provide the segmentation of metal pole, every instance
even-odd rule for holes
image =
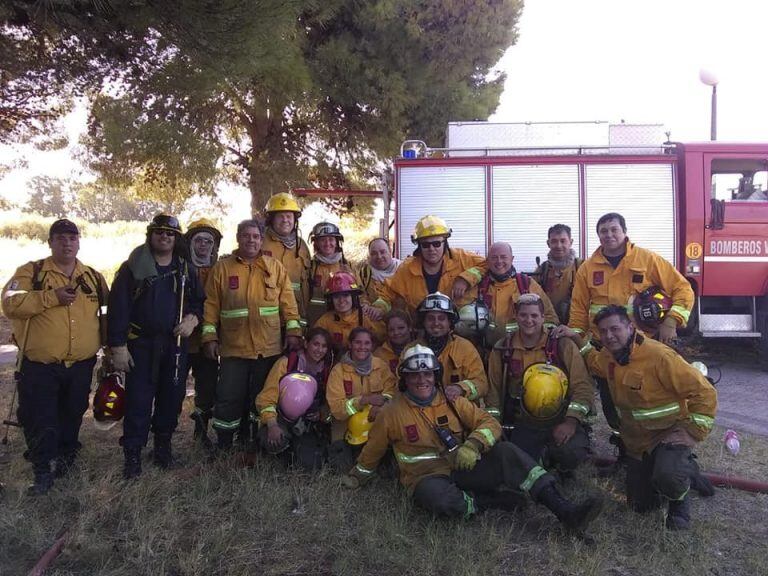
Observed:
[[[717,141],[717,130],[716,126],[717,122],[717,100],[716,85],[712,85],[711,108],[711,141]]]

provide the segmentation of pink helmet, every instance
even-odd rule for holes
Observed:
[[[281,413],[286,419],[292,422],[304,415],[311,406],[314,400],[318,387],[315,378],[308,374],[296,372],[289,373],[282,377],[279,383],[279,397],[278,406]]]

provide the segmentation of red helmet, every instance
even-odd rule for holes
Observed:
[[[100,381],[93,398],[93,408],[94,420],[98,428],[105,429],[109,429],[123,418],[125,410],[125,390],[122,380],[122,376],[118,373],[113,372],[105,375]]]
[[[658,327],[664,320],[667,316],[672,306],[672,300],[666,293],[656,286],[651,286],[640,293],[634,296],[631,302],[634,319],[639,328],[644,329],[652,330]]]
[[[296,372],[289,373],[282,377],[279,383],[279,396],[278,405],[281,413],[287,420],[292,422],[303,416],[312,405],[317,391],[317,382],[313,376],[303,373]]]
[[[360,294],[362,291],[356,282],[354,275],[348,272],[340,271],[330,276],[326,284],[326,290],[325,295],[330,296],[334,294],[341,294],[345,293]]]

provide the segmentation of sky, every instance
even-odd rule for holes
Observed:
[[[526,0],[519,26],[519,40],[503,57],[497,67],[508,75],[498,109],[489,120],[498,122],[549,121],[602,121],[664,124],[675,141],[709,140],[711,88],[700,82],[698,73],[703,67],[718,77],[718,139],[730,141],[768,141],[768,78],[763,57],[768,46],[768,2],[749,0],[634,0]],[[11,154],[28,156],[30,169],[10,174],[0,185],[0,193],[15,200],[24,195],[26,182],[35,174],[78,178],[82,170],[69,156],[71,148],[42,156],[19,147],[14,151],[0,148],[4,160]],[[74,144],[86,121],[83,109],[66,121]],[[237,212],[249,210],[247,194],[227,193]]]
[[[764,56],[768,42],[768,2],[751,0],[526,0],[519,26],[519,42],[508,50],[497,67],[508,75],[498,110],[489,120],[498,122],[603,120],[615,122],[664,124],[675,141],[709,140],[711,89],[699,80],[699,70],[706,69],[717,75],[717,140],[768,141],[768,81]]]

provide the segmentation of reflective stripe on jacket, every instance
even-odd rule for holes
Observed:
[[[597,330],[593,323],[593,318],[602,307],[611,304],[627,306],[631,297],[652,286],[657,286],[670,296],[673,302],[671,314],[682,327],[687,323],[694,301],[694,293],[688,281],[666,260],[653,252],[639,247],[627,241],[626,253],[616,269],[612,267],[599,248],[578,269],[571,301],[569,326],[584,333],[591,330],[594,335],[598,336]]]
[[[432,425],[448,428],[460,444],[470,438],[481,453],[485,453],[494,445],[501,435],[500,425],[493,417],[463,397],[458,397],[454,403],[455,411],[448,405],[444,395],[438,392],[431,404],[423,408],[416,405],[404,395],[400,395],[384,410],[380,413],[369,434],[369,438],[358,459],[356,467],[359,473],[372,474],[391,445],[400,471],[400,482],[411,491],[423,477],[433,475],[450,475],[451,469],[445,448]]]
[[[300,335],[299,315],[289,276],[280,262],[270,257],[261,255],[250,264],[234,254],[219,260],[211,270],[206,286],[206,297],[202,330],[202,343],[218,340],[220,355],[225,357],[253,358],[274,356],[282,351],[281,328],[284,322],[287,334]]]
[[[623,366],[617,363],[609,351],[604,348],[599,352],[592,350],[587,354],[587,363],[590,370],[596,375],[607,379],[611,395],[619,413],[621,434],[630,455],[637,458],[650,451],[675,427],[683,427],[695,440],[702,441],[712,429],[717,408],[717,391],[706,378],[672,349],[654,340],[638,335],[635,340],[628,365]]]

